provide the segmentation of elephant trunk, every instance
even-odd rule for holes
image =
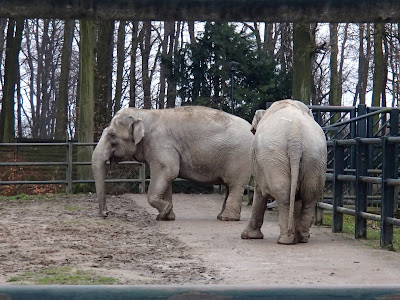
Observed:
[[[111,149],[109,144],[106,138],[106,133],[105,135],[107,129],[105,129],[100,140],[98,144],[94,150],[92,157],[92,170],[95,182],[96,192],[98,198],[99,208],[99,214],[104,217],[107,216],[106,202],[105,189],[105,169],[106,163],[109,159],[111,154]]]

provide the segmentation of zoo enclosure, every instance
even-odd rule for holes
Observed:
[[[332,231],[341,232],[343,228],[343,214],[355,215],[355,238],[367,238],[367,220],[380,221],[380,247],[390,247],[393,243],[393,225],[400,226],[400,220],[393,217],[399,205],[397,188],[400,184],[398,177],[399,170],[398,161],[398,144],[400,140],[398,136],[399,118],[399,108],[367,108],[364,104],[357,107],[312,107],[315,118],[325,130],[327,138],[328,153],[327,180],[323,200],[317,204],[317,222],[321,220],[322,215],[321,210],[326,209],[333,211]],[[380,214],[368,213],[368,207],[380,206]]]
[[[393,225],[400,226],[400,220],[394,218],[394,212],[399,207],[397,188],[400,183],[398,176],[398,144],[400,140],[398,136],[399,112],[398,108],[383,108],[375,107],[369,108],[364,105],[353,107],[310,106],[317,122],[325,129],[328,148],[328,159],[327,178],[323,201],[318,203],[318,216],[322,216],[321,210],[331,210],[333,214],[333,220],[332,231],[337,232],[342,231],[343,223],[343,214],[355,215],[355,238],[365,238],[367,234],[366,220],[381,221],[381,247],[387,247],[393,243]],[[94,179],[86,178],[80,179],[76,174],[78,167],[87,167],[92,163],[76,161],[76,148],[87,146],[93,147],[97,143],[79,143],[70,141],[63,143],[20,143],[0,144],[0,175],[2,168],[14,168],[15,172],[22,176],[26,168],[32,168],[58,177],[42,180],[30,180],[26,178],[8,181],[1,179],[0,186],[28,184],[33,185],[48,184],[65,185],[66,192],[71,193],[74,185],[82,183],[94,183]],[[122,162],[123,165],[133,167],[138,173],[130,169],[127,173],[136,173],[138,178],[109,178],[114,175],[110,173],[106,183],[113,183],[134,184],[139,186],[139,192],[144,193],[147,180],[145,164],[137,162]],[[36,161],[23,161],[24,148],[26,152],[35,153]],[[370,207],[380,208],[380,214],[374,214],[367,212]],[[54,161],[48,161],[51,155]],[[44,171],[40,168],[50,168]]]

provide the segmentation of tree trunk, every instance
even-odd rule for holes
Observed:
[[[112,111],[112,73],[113,55],[114,39],[113,41],[114,33],[114,21],[107,20],[98,22],[98,37],[96,53],[97,55],[97,60],[95,72],[96,79],[95,82],[95,106],[94,123],[95,121],[94,130],[94,137],[97,141],[100,138],[102,131],[109,123],[111,119]]]
[[[294,24],[293,37],[293,74],[292,95],[293,99],[300,100],[306,104],[310,104],[311,94],[311,87],[312,79],[311,74],[312,70],[311,66],[312,48],[313,47],[309,24]]]
[[[343,72],[345,57],[345,51],[346,45],[348,38],[348,31],[349,23],[346,23],[344,29],[343,39],[342,41],[340,55],[340,61],[338,73],[338,97],[340,104],[338,105],[341,105],[342,98]]]
[[[96,43],[95,38],[95,26],[93,20],[83,19],[80,22],[80,89],[78,131],[77,129],[78,142],[93,142],[94,124],[94,75],[95,55],[94,57]],[[90,161],[92,154],[92,147],[78,147],[78,161]],[[91,171],[89,166],[82,166],[78,173],[81,179],[89,179],[91,176]]]
[[[338,93],[338,68],[337,64],[338,48],[338,27],[337,23],[330,23],[330,45],[331,49],[330,64],[330,85],[329,104],[333,106],[340,106],[340,101]],[[335,114],[336,118],[332,121],[336,122],[338,118]]]
[[[166,63],[168,44],[168,40],[169,34],[167,31],[167,26],[165,21],[164,24],[164,31],[162,45],[162,50],[160,70],[160,82],[159,103],[158,107],[162,110],[165,106],[166,86],[166,79],[168,71],[167,62]],[[191,39],[192,39],[191,33],[190,32],[195,29],[194,28],[190,29],[190,24],[188,24],[189,28],[189,31]],[[194,26],[194,22],[190,23]]]
[[[142,79],[144,98],[144,109],[151,109],[152,105],[151,104],[151,83],[149,75],[149,61],[151,49],[151,21],[145,21],[143,26],[144,34],[144,39],[141,44],[142,62]]]
[[[59,89],[58,94],[56,98],[56,115],[55,140],[65,140],[67,137],[68,108],[68,92],[69,84],[68,86],[69,78],[71,57],[73,36],[75,21],[73,20],[66,20],[64,24],[64,39],[62,51],[61,62],[61,68],[59,82]]]
[[[24,24],[24,20],[18,19],[19,20],[9,19],[7,34],[5,67],[4,84],[2,103],[2,107],[0,115],[0,142],[7,143],[14,142],[15,138],[15,125],[14,118],[15,120],[14,109],[14,100],[15,86],[16,84],[19,65],[19,52],[21,48],[22,35]]]
[[[384,60],[382,44],[385,29],[383,23],[376,23],[374,27],[374,61],[373,84],[372,105],[377,107],[381,106],[381,96],[383,92],[384,74]],[[379,116],[375,115],[373,118],[373,122],[374,126],[373,130],[374,134],[378,131],[379,127]]]
[[[118,30],[117,53],[117,71],[116,86],[114,102],[114,115],[121,107],[122,88],[123,78],[123,73],[125,57],[125,31],[126,21],[120,21],[119,27]]]
[[[170,68],[169,73],[167,79],[167,108],[171,108],[175,107],[176,93],[176,82],[175,77],[174,70]],[[174,62],[176,47],[177,47],[176,43],[177,41],[178,31],[177,29],[175,33],[175,22],[168,22],[168,31],[170,34],[169,40],[168,55],[168,61],[170,61],[172,66],[173,64],[174,66]],[[197,96],[193,94],[193,100],[194,102]]]
[[[139,42],[139,38],[140,39],[138,34],[139,30],[139,22],[132,22],[132,29],[131,54],[131,58],[130,79],[130,95],[129,106],[132,107],[136,107],[136,87],[137,83],[136,74],[136,65],[137,55],[136,53]]]
[[[373,83],[372,106],[381,106],[381,95],[383,91],[384,71],[384,60],[382,44],[384,33],[385,28],[383,23],[376,23],[374,33],[374,64]]]

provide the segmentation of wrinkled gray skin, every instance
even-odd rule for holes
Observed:
[[[278,204],[280,232],[278,243],[283,244],[307,243],[310,235],[309,230],[313,221],[315,205],[318,199],[322,194],[325,182],[327,153],[325,136],[320,126],[315,122],[309,109],[301,102],[293,100],[283,100],[273,103],[258,122],[253,120],[253,126],[256,130],[253,146],[252,160],[255,183],[255,197],[252,208],[252,213],[247,226],[241,235],[242,239],[257,239],[264,238],[261,229],[263,221],[267,198],[272,196]]]
[[[124,108],[115,115],[108,128],[104,130],[99,142],[92,155],[92,165],[101,216],[107,216],[106,201],[104,188],[105,172],[105,165],[108,160],[112,163],[124,160],[135,160],[146,163],[149,167],[151,180],[148,190],[148,202],[160,212],[156,220],[175,220],[175,215],[172,209],[172,182],[178,177],[199,182],[225,185],[227,189],[226,197],[217,219],[229,221],[240,219],[242,196],[251,174],[251,146],[254,136],[250,131],[251,125],[243,119],[218,110],[202,107],[188,106],[173,109],[155,110]]]

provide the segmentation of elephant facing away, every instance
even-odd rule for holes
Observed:
[[[240,219],[242,196],[251,174],[251,145],[254,137],[250,130],[251,126],[247,121],[219,110],[203,107],[187,106],[172,109],[154,110],[127,108],[120,110],[113,118],[109,126],[103,132],[98,144],[93,152],[92,165],[101,216],[107,216],[106,201],[104,186],[106,161],[113,163],[124,160],[135,160],[146,163],[150,169],[150,182],[147,195],[149,204],[158,210],[157,220],[175,220],[175,215],[172,208],[172,182],[178,177],[194,181],[216,184],[224,184],[227,190],[222,209],[217,219],[229,221]]]
[[[259,239],[264,237],[261,231],[267,199],[269,196],[274,198],[278,204],[280,233],[277,243],[284,244],[306,243],[309,239],[309,232],[314,216],[314,211],[316,203],[323,191],[326,173],[327,150],[325,136],[321,127],[314,120],[310,111],[306,105],[299,101],[291,100],[282,100],[273,103],[258,122],[253,120],[253,127],[256,131],[253,143],[252,156],[253,173],[255,180],[255,198],[253,202],[252,213],[246,228],[240,236],[244,239]]]

